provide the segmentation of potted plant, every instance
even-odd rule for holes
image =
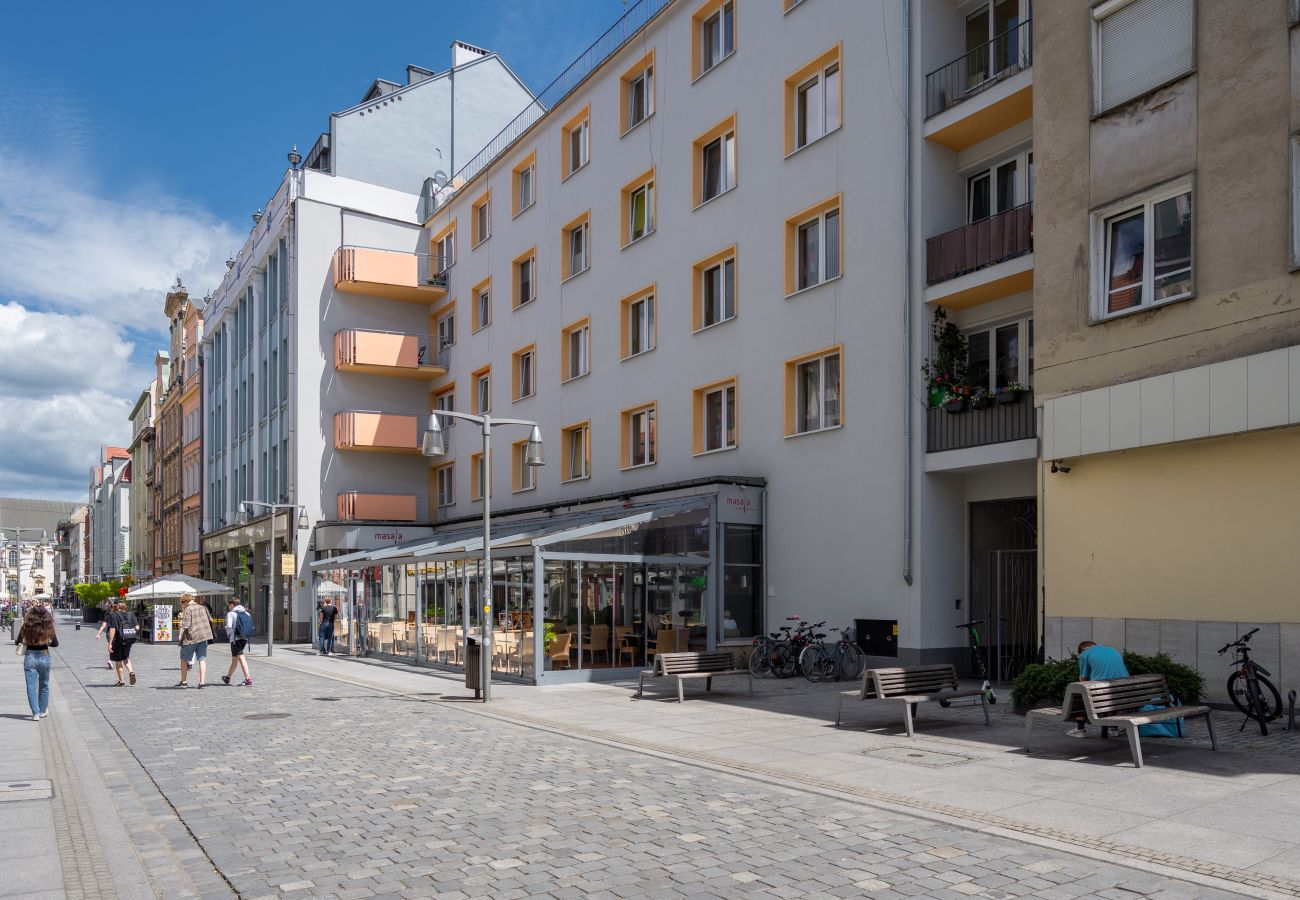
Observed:
[[[966,384],[968,363],[968,341],[957,326],[947,320],[947,311],[938,306],[934,312],[931,328],[932,356],[923,363],[922,371],[927,383],[929,405],[933,408],[944,404],[946,399],[953,394],[955,388]]]
[[[948,395],[944,402],[944,411],[949,414],[958,414],[964,412],[972,390],[968,385],[958,384],[952,386]]]
[[[545,622],[543,631],[544,645],[544,669],[549,671],[552,667],[552,662],[550,656],[550,650],[556,638],[556,632],[554,626],[551,622]]]
[[[1010,404],[1018,401],[1023,393],[1027,390],[1024,385],[1017,382],[1014,382],[998,388],[996,394],[996,401],[1000,404]]]
[[[969,408],[974,410],[987,408],[993,404],[993,396],[984,387],[977,387],[972,390],[969,399]]]

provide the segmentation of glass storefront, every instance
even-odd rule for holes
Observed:
[[[657,653],[711,649],[723,641],[762,633],[762,523],[718,522],[716,495],[706,494],[653,504],[631,505],[539,519],[494,522],[491,569],[492,669],[496,675],[528,681],[586,679],[651,666]],[[338,649],[435,666],[463,667],[467,638],[481,638],[484,574],[481,533],[459,530],[415,545],[315,562],[316,591],[344,597],[336,639]]]

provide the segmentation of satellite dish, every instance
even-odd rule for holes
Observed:
[[[446,186],[449,180],[447,175],[443,170],[439,170],[434,173],[433,178],[435,184],[440,188],[442,188]]]

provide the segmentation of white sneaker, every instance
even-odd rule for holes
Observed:
[[[39,721],[41,717],[39,714],[34,714],[30,717],[32,721]]]
[[[39,713],[39,718],[44,718],[48,716],[48,710]]]
[[[1066,733],[1071,737],[1080,738],[1086,738],[1088,735],[1088,731],[1081,729],[1072,729]]]

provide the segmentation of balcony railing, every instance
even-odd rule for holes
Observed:
[[[336,251],[334,263],[334,280],[336,289],[351,292],[421,303],[426,303],[445,295],[448,284],[447,273],[438,261],[425,254],[344,245]]]
[[[1036,438],[1036,418],[1032,391],[1027,391],[1018,395],[1017,399],[1009,403],[999,403],[994,399],[989,406],[979,409],[967,408],[964,412],[951,413],[942,407],[927,409],[927,452],[940,452]]]
[[[414,522],[419,521],[420,506],[427,506],[427,500],[423,503],[414,495],[385,494],[354,492],[347,492],[338,494],[337,502],[338,521],[373,521]]]
[[[1033,251],[1032,232],[1032,204],[1027,203],[1020,206],[928,239],[926,245],[927,269],[927,284],[935,284]]]
[[[986,89],[1030,67],[1032,63],[1032,18],[1021,23],[926,76],[926,118],[932,117],[953,107]]]
[[[360,450],[414,453],[420,453],[420,430],[425,417],[369,411],[346,411],[335,414],[334,425],[335,448],[342,450]]]
[[[360,329],[348,329],[335,334],[335,368],[342,371],[355,371],[409,378],[433,378],[445,373],[449,362],[449,348],[445,345],[434,352],[434,338],[427,335]]]

